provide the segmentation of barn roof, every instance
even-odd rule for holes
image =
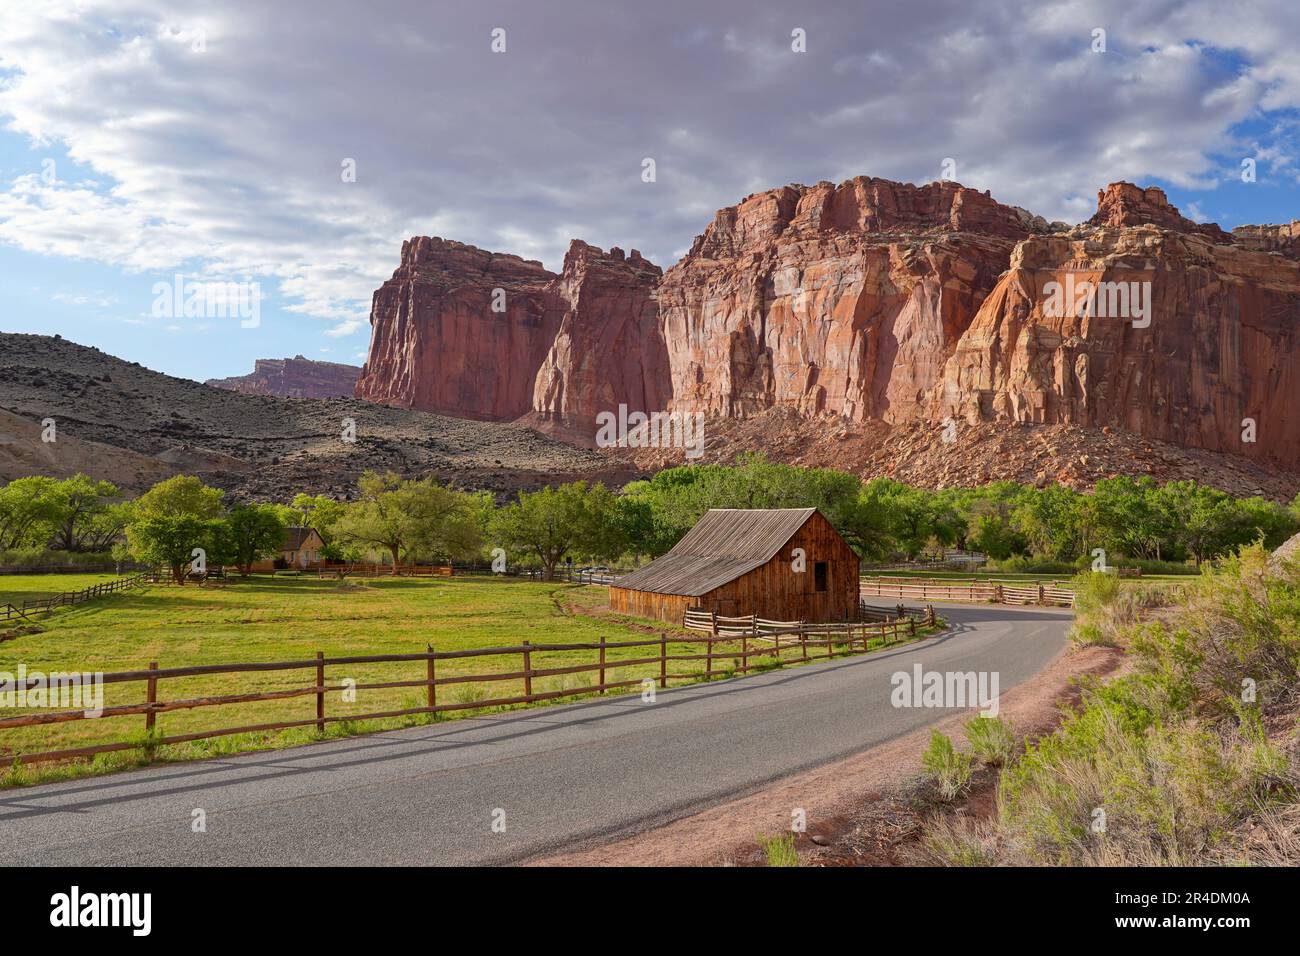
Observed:
[[[796,509],[716,509],[708,511],[671,550],[648,565],[618,579],[614,587],[640,591],[693,596],[703,595],[769,562],[815,512],[815,508]]]

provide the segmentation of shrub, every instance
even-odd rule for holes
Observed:
[[[764,851],[768,867],[797,867],[799,863],[793,835],[788,834],[772,837],[760,837],[759,842]]]
[[[1000,766],[1010,763],[1017,750],[1017,739],[1011,724],[998,717],[975,716],[964,725],[965,734],[975,754],[990,766]]]
[[[1226,560],[1220,571],[1207,575],[1186,590],[1185,608],[1168,622],[1156,622],[1138,631],[1133,644],[1145,670],[1157,674],[1202,709],[1218,716],[1243,715],[1259,708],[1270,714],[1292,708],[1300,697],[1296,677],[1300,662],[1300,568],[1270,567],[1268,553],[1255,545]]]
[[[958,821],[935,817],[928,821],[919,843],[913,848],[904,851],[906,862],[914,865],[980,867],[997,865],[999,861],[999,835],[995,824],[984,821]]]
[[[937,730],[932,730],[930,743],[922,758],[923,766],[935,784],[941,798],[946,801],[952,801],[968,787],[973,771],[973,756],[957,750],[950,738]]]
[[[1270,777],[1280,770],[1279,758],[1257,730],[1223,735],[1193,719],[1177,720],[1177,711],[1159,681],[1132,676],[1107,687],[1086,690],[1084,710],[1069,719],[1057,734],[1037,742],[1015,765],[1003,772],[999,789],[999,819],[1003,833],[1023,860],[1042,865],[1191,865],[1204,859],[1207,850],[1220,840],[1267,794]]]
[[[1077,645],[1120,645],[1131,628],[1155,608],[1171,606],[1185,599],[1185,585],[1151,586],[1122,582],[1116,575],[1088,571],[1077,574],[1072,581],[1075,597],[1075,620],[1070,631],[1070,639]]]

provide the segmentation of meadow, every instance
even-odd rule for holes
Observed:
[[[344,582],[316,578],[256,575],[221,587],[154,585],[57,611],[37,621],[43,631],[0,641],[0,672],[74,672],[91,673],[210,664],[311,659],[320,650],[328,657],[424,652],[427,644],[439,651],[536,644],[642,640],[667,633],[670,653],[702,653],[700,646],[672,642],[687,632],[609,612],[605,587],[478,577],[426,579],[369,578]],[[0,783],[21,783],[50,774],[110,770],[140,762],[140,751],[102,754],[77,766],[15,765],[14,755],[143,738],[145,716],[134,714],[0,731]],[[168,736],[210,729],[312,718],[316,697],[308,696],[162,712],[156,716],[156,732]],[[158,700],[280,691],[313,685],[314,670],[201,675],[159,681]],[[158,747],[153,759],[184,759],[319,740],[314,727],[228,736]],[[327,714],[332,717],[424,706],[424,687],[359,689],[350,703],[337,690],[327,694]],[[425,679],[424,661],[329,666],[326,683],[333,686],[349,678],[360,684]],[[457,683],[438,689],[438,703],[464,703],[468,708],[437,716],[447,719],[483,712],[471,705],[478,700],[510,697],[523,692],[523,680]],[[521,670],[520,654],[438,661],[438,677]],[[428,714],[327,725],[326,737],[429,722]],[[596,672],[534,678],[533,692],[583,688],[597,683]],[[532,668],[594,663],[594,650],[534,654]],[[103,685],[105,706],[143,702],[144,682]],[[608,681],[658,676],[658,662],[610,670]],[[609,649],[608,661],[657,656],[657,648]],[[672,673],[704,678],[702,661],[672,664]],[[43,582],[11,578],[2,583],[35,592]],[[80,576],[58,575],[60,585],[83,587]],[[733,666],[729,657],[715,663],[718,674]],[[0,717],[23,712],[5,708]]]

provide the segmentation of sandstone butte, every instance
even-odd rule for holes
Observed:
[[[1159,189],[1116,182],[1098,193],[1098,214],[1076,227],[1050,222],[953,182],[914,185],[863,177],[767,190],[721,210],[682,260],[664,273],[639,255],[573,241],[559,276],[532,262],[437,238],[416,237],[403,244],[399,269],[373,296],[370,354],[355,390],[358,398],[470,418],[521,421],[590,445],[596,414],[617,409],[701,411],[716,419],[744,419],[776,409],[813,419],[896,425],[1015,422],[1122,429],[1153,440],[1243,456],[1290,470],[1300,465],[1300,316],[1300,224],[1240,227],[1231,233],[1184,218]],[[1150,282],[1150,323],[1141,328],[1125,317],[1046,308],[1048,283],[1073,281]],[[1257,442],[1243,442],[1244,419],[1254,420]]]
[[[204,384],[224,389],[246,393],[295,398],[319,398],[352,397],[361,369],[353,365],[312,360],[299,355],[292,358],[255,360],[253,372],[247,375],[207,380]]]

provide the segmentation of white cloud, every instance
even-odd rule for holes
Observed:
[[[195,0],[50,0],[0,5],[0,111],[10,130],[79,164],[81,176],[47,184],[35,170],[0,186],[0,240],[48,255],[108,263],[145,274],[181,271],[215,279],[260,278],[287,309],[328,320],[330,337],[364,330],[371,292],[396,266],[400,241],[414,234],[437,234],[559,266],[570,238],[638,248],[666,267],[718,209],[759,188],[867,174],[918,181],[934,179],[945,156],[957,159],[959,180],[1051,218],[1086,219],[1096,189],[1110,180],[1159,178],[1186,188],[1206,188],[1226,178],[1214,155],[1251,146],[1235,142],[1231,128],[1261,110],[1300,106],[1300,70],[1292,51],[1300,10],[1292,3],[1257,4],[1250,16],[1228,16],[1216,2],[934,2],[883,9],[868,18],[848,0],[794,13],[775,4],[666,2],[612,16],[582,5],[509,3],[497,14],[510,36],[508,54],[491,54],[487,29],[475,9],[404,0],[377,10],[345,0],[321,0],[307,17],[283,4],[233,0],[217,11]],[[638,176],[644,155],[657,161],[658,183],[644,185]],[[790,52],[790,30],[807,29],[809,53]],[[1092,29],[1107,29],[1107,53],[1090,51]],[[355,158],[357,182],[342,182],[340,163]]]

